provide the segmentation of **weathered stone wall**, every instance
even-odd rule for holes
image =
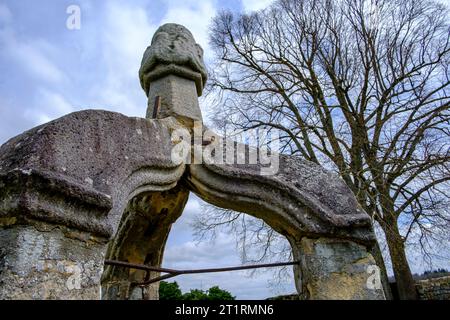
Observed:
[[[106,244],[105,239],[97,238],[87,233],[69,228],[35,221],[27,225],[16,224],[16,218],[11,218],[8,222],[8,226],[4,228],[5,221],[0,220],[0,300],[9,299],[17,300],[28,299],[100,299],[100,279],[103,268],[104,258],[103,254]]]
[[[301,261],[301,267],[298,271],[302,273],[301,277],[297,277],[302,281],[301,287],[302,299],[324,300],[384,300],[385,296],[382,288],[373,288],[368,285],[370,273],[367,271],[376,264],[375,260],[365,247],[354,242],[340,239],[333,239],[323,238],[313,239],[303,238],[298,246],[293,248],[293,253],[295,258]]]
[[[416,285],[419,295],[420,300],[450,300],[450,275],[445,277],[435,278],[417,281]]]

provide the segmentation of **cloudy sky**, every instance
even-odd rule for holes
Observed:
[[[270,4],[272,0],[145,0],[125,1],[1,0],[0,5],[0,144],[25,130],[74,111],[86,109],[102,109],[119,112],[129,116],[144,116],[146,109],[146,97],[140,86],[137,73],[143,53],[157,27],[165,22],[174,22],[182,24],[189,28],[204,49],[206,64],[212,55],[208,47],[207,30],[210,20],[218,10],[229,9],[239,12],[261,9]],[[240,261],[234,238],[227,234],[220,233],[215,241],[197,243],[193,238],[190,223],[201,208],[199,199],[192,195],[185,212],[175,225],[171,233],[165,255],[164,266],[172,268],[195,268],[239,265]],[[253,277],[249,277],[247,272],[224,273],[181,276],[176,279],[184,291],[193,288],[207,289],[215,284],[230,291],[240,299],[256,299],[294,291],[293,283],[287,282],[276,287],[269,286],[273,273],[258,273]],[[66,27],[67,9],[70,5],[78,5],[81,10],[81,29],[71,31]],[[413,271],[419,271],[424,268],[419,262],[414,262]],[[201,107],[204,114],[208,113],[208,106],[201,101]]]

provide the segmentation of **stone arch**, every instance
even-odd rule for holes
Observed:
[[[262,174],[263,164],[235,164],[211,163],[202,158],[200,164],[172,161],[172,152],[180,141],[175,134],[179,128],[194,135],[194,144],[188,143],[190,154],[203,156],[206,148],[224,143],[221,137],[195,143],[195,134],[202,119],[197,97],[201,95],[206,76],[202,53],[190,32],[180,25],[167,24],[157,30],[163,37],[156,37],[144,55],[140,75],[141,84],[149,99],[147,115],[156,115],[155,119],[127,117],[118,113],[96,110],[76,112],[28,131],[10,140],[0,148],[0,298],[68,298],[99,299],[102,281],[106,298],[157,298],[153,288],[140,292],[130,288],[130,283],[148,276],[140,272],[109,267],[104,271],[104,258],[124,259],[133,262],[159,265],[170,226],[182,212],[189,191],[194,192],[206,201],[221,207],[236,209],[263,219],[273,228],[288,238],[295,257],[302,262],[295,270],[297,290],[308,299],[384,299],[382,287],[368,286],[367,268],[376,263],[369,252],[375,240],[369,217],[358,205],[354,196],[342,180],[318,166],[294,157],[274,154],[279,169],[268,175]],[[244,150],[244,158],[249,157],[251,149],[244,145],[237,150]],[[161,106],[152,103],[161,100]]]
[[[170,226],[182,212],[189,189],[214,205],[239,210],[263,219],[274,229],[287,237],[291,244],[295,256],[302,261],[302,276],[296,269],[296,282],[299,292],[313,298],[379,298],[382,291],[364,289],[367,278],[366,267],[374,262],[368,251],[374,239],[368,215],[360,210],[352,194],[341,180],[319,167],[298,159],[280,156],[280,170],[276,175],[265,176],[259,175],[260,165],[175,164],[169,160],[173,144],[169,135],[178,122],[170,117],[159,121],[125,117],[116,113],[89,110],[71,114],[13,138],[0,148],[1,186],[2,252],[6,267],[2,275],[5,296],[31,297],[37,294],[40,281],[45,282],[51,273],[54,284],[49,293],[62,298],[69,297],[99,298],[100,277],[105,257],[117,258],[139,263],[160,264],[165,242]],[[106,270],[103,280],[109,283],[142,279],[144,274],[111,268]],[[67,272],[60,272],[61,268],[81,270],[81,284],[79,289],[67,288]],[[104,297],[113,298],[133,297],[134,293],[115,288]],[[346,293],[333,297],[331,285],[349,287]],[[151,226],[160,226],[158,236],[154,243],[145,243],[156,234],[147,230]],[[44,250],[38,252],[23,239],[27,239]],[[24,254],[33,268],[24,268]],[[164,219],[164,208],[172,210]],[[34,282],[18,274],[28,275]],[[156,297],[154,292],[146,297]]]
[[[262,163],[246,164],[206,163],[189,165],[184,177],[191,191],[207,202],[217,206],[242,212],[264,220],[269,226],[282,235],[289,241],[295,259],[302,262],[294,267],[294,281],[298,292],[302,298],[323,299],[360,299],[371,298],[376,299],[384,297],[382,290],[369,290],[366,284],[369,275],[367,271],[368,267],[376,264],[370,252],[375,240],[369,216],[361,209],[352,193],[342,179],[319,166],[295,157],[273,154],[276,158],[278,169],[269,175],[261,175]],[[252,148],[246,145],[239,145],[215,135],[214,143],[225,145],[234,144],[235,156],[247,159]]]

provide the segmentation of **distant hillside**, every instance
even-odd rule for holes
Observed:
[[[413,277],[415,281],[422,280],[450,276],[450,272],[448,270],[444,269],[441,268],[441,269],[425,271],[424,273],[420,274],[413,274]],[[391,283],[395,283],[395,278],[392,276],[389,277],[389,282]]]

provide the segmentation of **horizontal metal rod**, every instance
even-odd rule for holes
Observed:
[[[182,270],[177,270],[176,273],[181,274],[188,274],[207,273],[220,272],[233,271],[251,269],[274,267],[282,266],[295,265],[301,263],[298,261],[295,261],[291,262],[284,262],[272,263],[255,265],[251,265],[232,267],[215,268],[205,269]]]
[[[170,278],[180,275],[185,274],[212,273],[219,272],[235,271],[242,270],[262,268],[275,267],[292,265],[296,265],[300,263],[299,261],[286,262],[272,263],[253,265],[241,266],[233,267],[213,268],[203,269],[181,270],[170,269],[129,263],[120,261],[112,260],[106,260],[105,264],[150,271],[163,272],[168,274],[158,277],[139,283],[132,283],[135,285],[141,286],[146,285]]]
[[[165,275],[150,279],[143,282],[133,282],[132,285],[135,286],[145,286],[154,283],[180,275],[180,274],[175,273],[171,273],[169,274],[165,274]]]
[[[164,268],[151,266],[126,262],[114,260],[105,260],[105,265],[109,265],[116,266],[124,267],[141,270],[152,271],[168,273],[175,273],[179,271],[177,270],[170,269]]]

